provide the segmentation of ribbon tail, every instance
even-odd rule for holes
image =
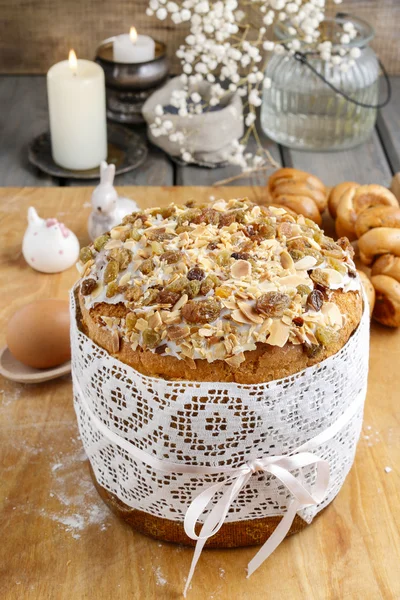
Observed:
[[[301,505],[297,500],[293,500],[284,516],[272,534],[253,558],[248,565],[248,571],[247,578],[249,578],[258,568],[275,550],[283,540],[288,532]]]
[[[189,588],[196,566],[202,552],[204,546],[208,538],[203,539],[199,538],[196,544],[195,550],[193,556],[192,561],[187,579],[183,593],[184,598],[186,598],[187,592]]]
[[[247,483],[252,474],[252,472],[242,474],[237,478],[229,481],[230,484],[228,489],[218,501],[206,518],[199,535],[190,535],[191,539],[198,539],[195,549],[190,569],[183,594],[185,598],[197,564],[205,544],[208,539],[217,533],[223,524],[230,507],[242,489]],[[211,490],[213,495],[215,490],[226,484],[226,482],[221,482],[204,491],[193,502],[187,513],[197,506],[196,504],[200,496],[204,496],[197,507],[202,509],[206,502]],[[186,520],[185,516],[185,533],[194,531],[194,527],[200,514],[190,513],[190,518]]]

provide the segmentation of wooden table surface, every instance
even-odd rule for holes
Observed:
[[[192,555],[191,549],[158,542],[136,533],[110,513],[94,489],[78,432],[72,401],[71,378],[67,376],[55,381],[32,386],[16,384],[0,378],[0,456],[1,474],[0,497],[0,598],[7,600],[175,600],[180,598]],[[354,466],[337,498],[311,526],[284,542],[261,568],[247,581],[245,567],[255,552],[254,548],[204,551],[195,574],[188,600],[395,600],[400,598],[399,476],[400,454],[399,392],[400,374],[400,331],[372,325],[370,375],[364,425]],[[74,268],[57,275],[44,275],[29,269],[21,254],[21,242],[26,223],[26,209],[34,204],[42,216],[57,216],[76,232],[82,244],[87,244],[86,223],[91,190],[87,188],[0,189],[0,267],[1,289],[0,316],[0,344],[4,343],[5,323],[19,306],[36,299],[50,297],[67,299],[67,293],[77,276]],[[134,187],[122,190],[144,206],[188,199],[247,195],[260,200],[264,191],[259,188],[156,188]]]
[[[400,77],[391,77],[393,94],[391,103],[379,113],[377,126],[369,140],[359,147],[345,151],[324,153],[294,151],[278,145],[261,135],[264,146],[269,149],[275,160],[284,166],[290,166],[311,171],[322,179],[329,186],[344,180],[353,180],[362,183],[376,183],[388,185],[392,174],[400,170]],[[44,76],[3,76],[0,80],[0,186],[26,186],[93,185],[93,181],[76,181],[56,179],[41,173],[27,162],[27,147],[34,137],[48,129],[48,115],[46,93],[46,80]],[[117,185],[145,185],[160,186],[183,185],[209,185],[238,173],[240,169],[232,165],[222,168],[208,169],[191,166],[182,167],[175,164],[161,151],[150,144],[147,160],[137,169],[116,178]],[[257,174],[240,180],[240,185],[264,185],[267,174]],[[145,139],[145,127],[135,128]],[[381,86],[384,94],[384,82]]]

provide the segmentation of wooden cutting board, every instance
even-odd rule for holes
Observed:
[[[29,387],[0,379],[0,532],[0,598],[8,600],[111,600],[175,600],[180,598],[193,550],[151,540],[133,531],[111,514],[99,498],[90,480],[88,466],[79,437],[72,404],[71,381],[68,377]],[[354,466],[337,498],[313,525],[284,542],[261,568],[247,581],[245,568],[256,549],[220,550],[204,551],[194,577],[188,600],[243,600],[247,599],[290,600],[392,600],[400,598],[399,560],[400,556],[399,517],[400,495],[400,331],[393,331],[373,324],[371,335],[370,377],[364,425]],[[86,188],[9,189],[0,189],[0,282],[0,344],[4,343],[5,324],[19,306],[39,298],[64,298],[77,277],[75,269],[56,275],[39,274],[28,267],[21,254],[21,242],[26,223],[27,207],[34,205],[41,216],[58,218],[76,232],[82,245],[88,244],[86,228],[91,190]],[[259,201],[263,196],[263,188],[141,188],[121,188],[121,193],[135,199],[143,206],[180,202],[193,198],[248,196]]]

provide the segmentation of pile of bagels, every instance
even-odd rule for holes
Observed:
[[[273,173],[268,182],[267,195],[267,204],[284,207],[293,214],[301,214],[318,224],[322,225],[322,214],[327,207],[335,223],[337,238],[346,237],[352,242],[359,274],[367,296],[373,318],[381,324],[391,327],[400,327],[400,208],[399,204],[400,192],[400,173],[393,178],[390,190],[380,185],[361,185],[355,182],[342,182],[329,190],[320,179],[306,172],[290,168],[282,168]]]

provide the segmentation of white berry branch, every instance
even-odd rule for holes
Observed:
[[[182,117],[204,113],[212,107],[217,107],[228,94],[236,93],[246,98],[244,123],[247,128],[245,135],[224,158],[230,163],[238,165],[245,171],[262,168],[270,159],[263,149],[256,133],[256,109],[262,104],[262,90],[271,86],[271,80],[264,75],[266,61],[270,53],[293,53],[299,50],[317,52],[323,60],[344,71],[351,67],[360,54],[360,48],[345,47],[358,35],[352,22],[345,22],[336,44],[325,38],[323,23],[328,0],[179,0],[150,0],[146,13],[160,20],[170,19],[176,25],[189,22],[190,31],[176,53],[181,63],[183,72],[180,78],[184,89],[173,91],[171,103]],[[172,141],[180,144],[181,158],[186,162],[193,162],[190,139],[183,131],[177,131],[160,104],[156,111],[156,119],[150,127],[154,137],[165,135]],[[277,41],[272,38],[271,27],[280,22],[285,32],[286,39]],[[210,84],[210,95],[208,101],[204,102],[198,90],[198,85],[205,80]],[[246,151],[246,146],[251,136],[255,137],[259,149],[254,155]],[[334,4],[340,4],[342,0],[332,0]]]

